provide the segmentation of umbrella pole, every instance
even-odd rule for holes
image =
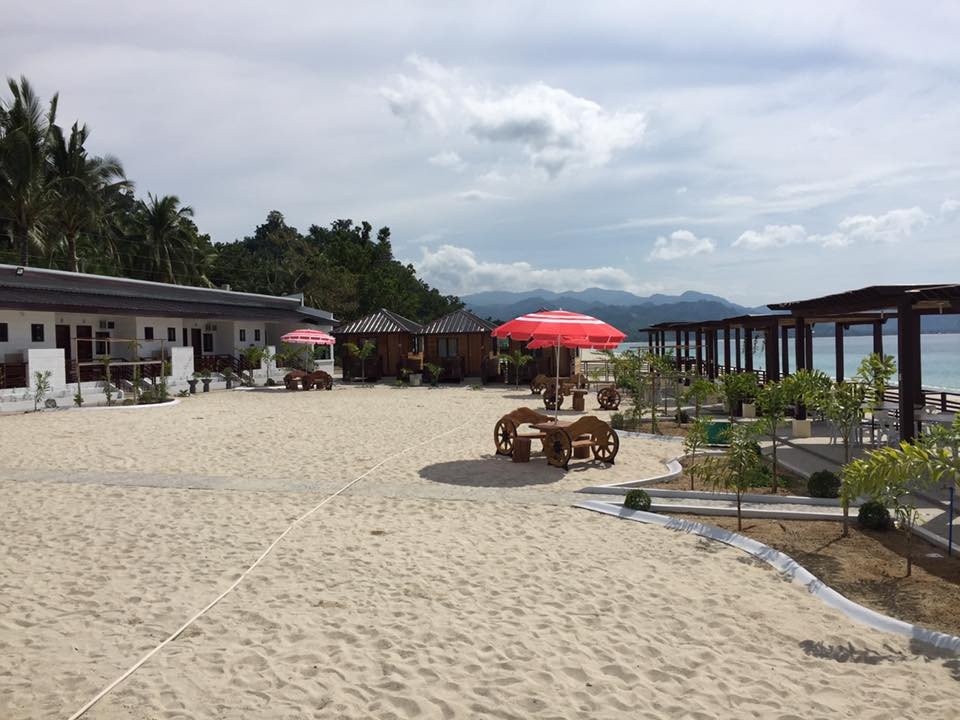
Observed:
[[[559,353],[560,347],[559,336],[556,342],[556,373],[555,396],[555,407],[558,412],[559,410],[559,399],[560,395],[559,374]]]

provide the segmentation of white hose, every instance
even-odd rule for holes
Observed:
[[[98,702],[143,665],[152,657],[180,635],[192,624],[216,605],[236,588],[272,551],[283,538],[296,526],[330,501],[392,459],[414,449],[430,443],[439,438],[463,428],[467,423],[463,424],[438,434],[420,443],[410,446],[388,456],[325,498],[315,506],[292,522],[229,587],[190,618],[186,622],[117,678],[104,688],[75,713],[69,716],[69,720],[77,720]]]

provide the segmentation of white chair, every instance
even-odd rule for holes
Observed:
[[[894,420],[889,411],[880,409],[874,411],[873,416],[875,425],[877,429],[876,441],[878,445],[882,439],[885,444],[890,444],[894,437]]]

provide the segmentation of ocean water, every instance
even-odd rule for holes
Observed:
[[[960,334],[923,334],[921,338],[921,371],[923,387],[933,389],[947,389],[960,391]],[[863,358],[873,352],[873,337],[869,336],[844,336],[844,374],[848,378],[853,376]],[[830,335],[813,337],[813,365],[834,378],[836,374],[834,337]],[[883,339],[884,353],[897,358],[897,339],[895,335],[884,335]],[[754,346],[754,368],[765,369],[762,339]],[[646,348],[648,344],[644,343],[625,343],[620,349]],[[789,342],[790,363],[791,371],[794,366],[794,342],[792,337]],[[718,342],[718,358],[723,359],[723,339]],[[732,347],[730,360],[734,361],[735,355]],[[672,335],[668,335],[668,343],[672,342]]]

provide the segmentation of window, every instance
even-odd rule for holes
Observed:
[[[108,347],[109,343],[105,342],[95,342],[95,351],[96,355],[101,356],[108,354]],[[96,334],[96,338],[110,338],[110,333],[105,331],[98,331]]]
[[[0,342],[8,342],[8,327],[7,323],[0,323]]]
[[[167,340],[170,342],[176,342],[177,336],[175,327],[168,327],[167,332]]]
[[[202,348],[203,352],[209,353],[213,352],[213,333],[204,333],[202,337]]]
[[[332,356],[331,355],[331,346],[327,345],[316,345],[316,352],[315,359],[320,360],[330,360]]]
[[[438,339],[438,353],[441,358],[454,357],[458,355],[458,338],[451,338],[443,337]]]
[[[154,328],[151,326],[144,326],[144,340],[154,340]]]
[[[31,324],[31,338],[32,342],[44,342],[44,324]]]
[[[239,341],[241,342],[245,342],[246,340],[246,330],[244,329],[240,329],[239,332]]]
[[[261,330],[259,329],[255,329],[254,332],[254,341],[258,343],[261,339]]]
[[[420,352],[420,337],[415,335],[411,335],[410,352],[416,354]]]

